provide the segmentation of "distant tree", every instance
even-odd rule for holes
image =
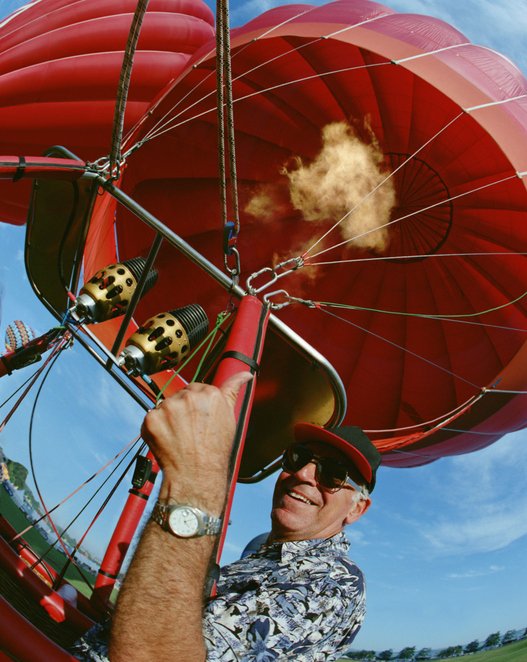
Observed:
[[[432,652],[430,648],[422,648],[416,655],[416,660],[428,660],[431,658],[431,654]]]
[[[24,486],[28,473],[28,469],[23,465],[13,460],[7,460],[6,465],[8,469],[11,483],[17,488],[21,490]]]
[[[391,660],[393,656],[393,651],[392,649],[388,649],[386,650],[381,652],[377,654],[377,659],[380,660]]]
[[[406,647],[401,650],[398,655],[398,658],[404,660],[411,660],[415,657],[416,647],[414,646],[412,647]]]
[[[479,650],[479,642],[478,640],[474,640],[466,645],[464,649],[465,653],[473,653]]]
[[[452,654],[454,657],[459,656],[461,656],[463,652],[463,646],[459,645],[452,647]]]
[[[485,648],[499,645],[500,641],[500,633],[499,631],[494,633],[488,635],[488,636],[484,644]]]
[[[516,640],[515,630],[509,630],[502,636],[501,642],[502,646]]]
[[[361,650],[359,651],[351,651],[346,654],[347,658],[355,660],[375,660],[376,655],[375,651],[371,650]]]
[[[453,657],[456,655],[455,651],[457,647],[451,646],[441,650],[438,655],[439,658],[446,658]]]

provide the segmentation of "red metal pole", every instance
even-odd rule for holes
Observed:
[[[261,356],[269,314],[269,310],[257,298],[248,295],[242,299],[229,335],[224,352],[220,360],[212,384],[219,386],[230,376],[244,370],[256,372]],[[145,457],[152,462],[152,474],[142,487],[132,489],[109,544],[99,572],[91,599],[94,607],[102,612],[106,610],[113,588],[133,536],[146,507],[147,500],[151,493],[159,467],[150,451]],[[221,556],[238,473],[251,409],[254,396],[255,378],[249,384],[242,387],[236,405],[235,412],[238,424],[233,450],[233,461],[231,465],[231,478],[223,528],[218,547],[217,560]]]
[[[256,376],[261,358],[270,311],[260,300],[249,294],[242,299],[226,344],[225,350],[220,361],[212,383],[219,386],[230,376],[244,370],[249,370],[255,374],[252,381],[242,387],[236,404],[235,413],[237,421],[237,431],[233,446],[230,481],[226,508],[223,519],[223,525],[216,553],[216,563],[220,560],[224,544],[238,475],[256,386]]]
[[[151,462],[150,469],[143,485],[139,487],[132,487],[129,491],[129,495],[119,520],[109,543],[99,570],[91,600],[93,605],[104,614],[117,578],[132,540],[144,511],[149,497],[153,489],[156,476],[159,471],[159,467],[152,453],[149,451],[142,461]]]

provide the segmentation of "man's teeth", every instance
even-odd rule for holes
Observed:
[[[313,502],[306,497],[296,492],[292,491],[287,491],[288,495],[295,499],[303,502],[310,505],[314,505]]]

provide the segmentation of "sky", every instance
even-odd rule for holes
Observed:
[[[353,558],[365,572],[368,595],[368,613],[363,628],[355,640],[354,648],[399,650],[406,645],[437,648],[485,639],[490,632],[527,627],[527,534],[527,493],[524,488],[527,465],[527,431],[508,435],[485,450],[412,469],[380,468],[372,506],[365,517],[349,529]],[[143,412],[109,379],[80,346],[75,346],[63,353],[44,385],[35,410],[33,436],[35,467],[48,505],[59,501],[137,435]],[[505,53],[527,73],[527,48],[523,42],[527,27],[527,0],[391,0],[385,4],[396,10],[434,15],[448,21],[474,41]],[[26,280],[23,263],[24,229],[0,223],[0,341],[10,321],[21,318],[40,334],[56,324],[34,295]],[[223,559],[224,563],[238,558],[249,539],[269,529],[268,513],[273,484],[272,478],[257,485],[238,487]],[[0,444],[9,456],[28,465],[28,431],[34,392],[19,408],[0,436]],[[87,540],[87,547],[101,554],[127,488],[122,488]],[[253,0],[231,3],[231,21],[236,26],[278,3]],[[4,401],[36,368],[32,366],[0,380],[0,402]],[[95,481],[73,502],[60,509],[57,519],[63,524],[91,490]],[[22,3],[0,2],[0,18]]]

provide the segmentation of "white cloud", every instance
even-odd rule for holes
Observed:
[[[443,506],[436,517],[430,518],[427,523],[419,525],[421,534],[434,551],[440,554],[466,554],[492,551],[504,548],[527,535],[527,494],[524,489],[524,478],[527,465],[527,454],[526,433],[520,432],[508,436],[486,449],[476,453],[447,460],[443,466],[448,470],[441,473],[442,478],[434,488],[437,499],[443,497]]]
[[[478,570],[472,569],[462,573],[449,573],[446,578],[453,579],[469,579],[486,576],[500,572],[506,569],[503,566],[491,565],[487,568]]]

